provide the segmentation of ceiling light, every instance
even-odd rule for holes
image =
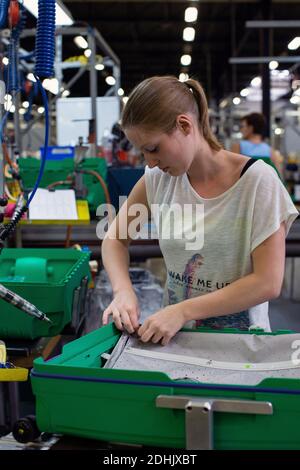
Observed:
[[[59,87],[58,80],[55,78],[50,79],[46,78],[42,83],[44,88],[50,92],[56,95],[59,91]]]
[[[223,99],[220,103],[220,107],[223,108],[224,108],[228,105],[228,101],[225,99]]]
[[[104,70],[104,68],[105,68],[103,64],[96,64],[95,67],[96,70]]]
[[[28,73],[26,78],[30,81],[35,82],[36,82],[36,80],[33,74],[34,73]]]
[[[284,132],[283,131],[281,128],[277,127],[278,128],[275,128],[274,132],[276,135],[280,135]]]
[[[179,81],[184,82],[189,79],[189,75],[186,73],[183,72],[179,74]]]
[[[26,109],[24,108],[19,108],[19,114],[24,115],[26,113]]]
[[[29,102],[28,101],[24,101],[22,104],[22,105],[26,110],[29,106]]]
[[[62,93],[62,97],[68,97],[70,95],[70,91],[68,90],[64,90]]]
[[[261,77],[256,77],[251,80],[251,85],[254,87],[260,87],[261,83]]]
[[[123,96],[124,94],[124,90],[121,88],[118,89],[118,94],[119,96]]]
[[[40,106],[40,108],[39,106],[37,110],[39,114],[43,114],[45,110],[46,109],[42,106]]]
[[[195,28],[191,27],[185,27],[183,31],[183,39],[186,41],[193,41],[195,37]]]
[[[184,15],[185,22],[194,22],[197,20],[198,12],[197,8],[195,7],[187,7],[185,11],[185,17]]]
[[[107,76],[105,80],[107,84],[111,86],[115,85],[116,81],[114,77],[112,76]]]
[[[191,57],[189,54],[186,54],[182,55],[180,60],[181,64],[185,66],[189,66],[191,63],[192,58]]]
[[[55,16],[56,26],[68,26],[73,24],[74,22],[71,14],[64,4],[59,0],[56,0],[56,11]],[[19,4],[20,2],[31,14],[37,18],[38,16],[38,1],[36,0],[19,0]]]
[[[9,112],[14,113],[15,111],[15,105],[11,105],[8,110]]]
[[[295,50],[299,48],[300,46],[300,37],[295,37],[288,45],[288,49],[291,50]]]
[[[234,105],[236,105],[240,104],[241,100],[239,97],[234,97],[232,101]]]
[[[126,104],[128,100],[128,97],[126,96],[125,95],[122,99],[123,103]]]
[[[89,48],[85,50],[84,53],[85,57],[89,58],[90,57],[92,52],[91,49],[89,49]]]
[[[247,97],[249,95],[250,91],[248,88],[245,88],[241,90],[240,95],[243,97]]]
[[[74,42],[79,48],[86,49],[88,48],[88,43],[84,37],[82,36],[77,36],[75,37],[74,38]]]
[[[2,62],[6,67],[9,63],[9,61],[8,57],[3,57]]]
[[[274,70],[278,68],[279,64],[278,61],[274,60],[273,60],[269,62],[269,68],[270,70]]]

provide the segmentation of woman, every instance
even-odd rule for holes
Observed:
[[[135,186],[107,233],[102,245],[103,262],[112,283],[114,298],[103,314],[103,324],[107,324],[111,315],[119,330],[125,329],[130,333],[136,332],[142,341],[166,344],[184,325],[193,323],[219,327],[231,326],[246,328],[254,324],[268,331],[270,327],[268,317],[268,300],[279,296],[284,273],[285,253],[285,236],[298,213],[284,187],[273,169],[260,160],[252,160],[242,155],[237,155],[222,148],[210,129],[206,97],[200,84],[192,78],[183,83],[172,76],[147,78],[133,90],[123,112],[122,127],[130,142],[143,152],[147,164],[144,175]],[[122,235],[126,227],[130,227],[135,218],[133,214],[137,203],[152,209],[152,215],[157,225],[160,221],[163,228],[174,226],[170,237],[160,235],[159,242],[168,272],[163,308],[146,319],[143,324],[139,326],[139,306],[128,273],[129,262],[128,247],[133,236],[128,229],[126,237]],[[182,225],[182,218],[170,216],[173,208],[196,208],[198,218],[183,215],[189,229],[178,238]],[[197,234],[197,243],[189,245],[190,233]],[[199,218],[203,223],[203,241],[199,234]],[[170,208],[162,217],[157,208]]]
[[[282,161],[283,159],[278,152],[271,148],[269,144],[264,141],[265,119],[261,113],[252,113],[245,116],[241,119],[241,124],[240,128],[243,138],[239,143],[234,143],[231,149],[233,152],[254,158],[262,159],[276,170],[281,177],[282,175]]]

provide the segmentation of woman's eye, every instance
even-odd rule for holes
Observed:
[[[147,149],[145,150],[149,153],[153,153],[157,152],[158,148],[159,147],[154,147],[156,148]]]

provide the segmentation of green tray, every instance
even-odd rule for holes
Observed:
[[[0,299],[0,338],[20,338],[33,339],[44,336],[52,336],[60,333],[66,325],[71,322],[73,313],[73,297],[78,304],[83,301],[82,297],[73,294],[78,292],[79,287],[84,285],[89,277],[89,263],[90,253],[80,251],[72,249],[3,249],[0,258],[0,283],[35,305],[51,319],[52,323],[41,321],[24,313],[12,305]]]
[[[299,430],[300,410],[300,379],[266,379],[256,386],[221,385],[174,381],[162,372],[107,369],[101,368],[101,354],[112,351],[119,338],[120,333],[110,324],[64,346],[62,354],[46,362],[41,359],[35,360],[31,378],[33,390],[36,397],[36,409],[37,423],[40,430],[45,432],[66,434],[108,441],[172,448],[257,449],[300,449],[300,434]],[[250,402],[251,413],[222,411],[222,407],[241,406],[245,406],[245,401]],[[215,400],[216,411],[211,415],[209,400]],[[226,329],[219,334],[242,333],[237,330]],[[255,331],[244,334],[267,334],[260,331]],[[206,405],[199,410],[198,406],[202,400]],[[216,332],[216,330],[200,329],[196,331]],[[263,410],[267,414],[257,414],[256,409]],[[208,430],[210,418],[210,433]],[[282,334],[288,332],[276,332]]]
[[[59,160],[48,160],[46,163],[42,179],[40,185],[41,188],[45,188],[55,182],[65,180],[74,170],[74,161],[69,158]],[[86,197],[79,197],[88,200],[90,212],[95,213],[98,205],[105,203],[105,197],[103,189],[95,175],[83,174],[83,185],[87,188],[88,192]],[[25,189],[32,190],[36,181],[40,166],[40,161],[32,157],[20,158],[19,161],[20,175]],[[107,182],[107,167],[105,159],[99,158],[88,158],[79,165],[80,168],[86,170],[92,170],[98,173],[103,178],[105,183]],[[67,189],[71,187],[68,185],[58,185],[55,189]]]

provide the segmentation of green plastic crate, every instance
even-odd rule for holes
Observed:
[[[59,160],[48,160],[46,163],[42,179],[40,185],[41,188],[45,188],[54,182],[64,180],[74,171],[74,161],[69,158]],[[87,174],[83,174],[83,183],[86,187],[88,191],[87,196],[83,198],[88,201],[90,212],[95,213],[98,205],[105,203],[105,197],[103,189],[98,180],[95,176]],[[25,189],[29,190],[33,188],[37,178],[40,166],[40,161],[32,157],[19,159],[20,176],[21,176]],[[99,158],[88,158],[79,165],[79,168],[86,170],[92,170],[98,173],[103,179],[106,184],[107,182],[107,165],[105,159]],[[66,189],[70,187],[69,185],[58,185],[55,189]]]
[[[1,339],[10,338],[20,338],[33,339],[44,336],[52,336],[60,333],[67,324],[71,322],[72,317],[74,292],[89,275],[89,262],[90,254],[73,249],[3,249],[0,258],[0,283],[32,303],[49,317],[53,323],[41,321],[24,313],[0,298],[0,335]],[[78,302],[83,300],[78,298]]]
[[[33,391],[36,397],[36,416],[39,429],[45,432],[66,434],[108,441],[171,448],[186,448],[186,426],[185,409],[169,409],[156,406],[157,397],[163,395],[173,399],[179,397],[234,400],[248,400],[255,405],[259,402],[271,402],[273,409],[273,415],[265,415],[221,412],[215,413],[213,419],[214,430],[213,449],[300,449],[300,379],[266,379],[256,386],[247,386],[221,385],[174,381],[162,372],[107,369],[100,367],[101,355],[105,352],[111,352],[118,340],[120,333],[110,324],[64,346],[62,354],[46,362],[39,358],[34,361],[34,367],[31,376]],[[219,334],[234,333],[242,333],[238,330],[226,329]],[[202,331],[217,333],[215,330],[198,329]],[[254,334],[266,334],[257,330]]]

